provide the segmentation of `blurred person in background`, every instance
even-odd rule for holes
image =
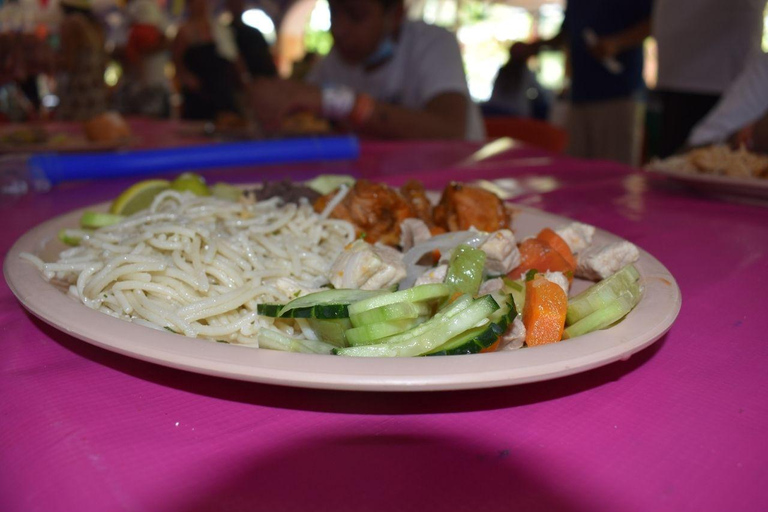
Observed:
[[[656,0],[653,18],[653,32],[658,48],[658,77],[656,93],[661,101],[662,117],[660,132],[659,157],[667,157],[683,147],[692,129],[717,103],[723,93],[744,68],[746,62],[760,50],[766,0]]]
[[[768,54],[758,52],[748,61],[743,70],[726,90],[720,100],[704,118],[694,126],[686,144],[691,147],[721,143],[730,141],[737,146],[744,146],[752,150],[752,129],[754,124],[768,113]]]
[[[227,0],[227,8],[233,17],[230,25],[241,61],[250,77],[274,77],[278,74],[269,45],[261,32],[254,27],[246,25],[243,21],[242,16],[245,11],[245,0]]]
[[[56,114],[59,119],[79,121],[86,120],[101,114],[107,110],[107,88],[104,78],[107,57],[104,32],[93,13],[90,0],[60,0],[59,4],[64,14],[60,32],[60,47],[57,59],[57,93],[59,97],[59,104]]]
[[[512,54],[513,59],[525,60],[543,48],[557,48],[567,46],[569,51],[571,75],[570,100],[567,123],[570,141],[568,152],[577,157],[610,159],[633,165],[639,164],[644,114],[643,42],[650,32],[651,0],[620,1],[612,0],[568,0],[564,20],[559,33],[552,39],[540,40],[514,48]]]
[[[157,117],[168,117],[170,113],[170,87],[166,71],[166,66],[170,59],[169,42],[165,35],[167,19],[155,0],[131,0],[127,5],[126,13],[130,24],[127,41],[123,53],[124,72],[116,95],[118,99],[118,110],[124,114]]]
[[[539,83],[534,72],[529,68],[527,60],[511,57],[521,51],[518,46],[525,43],[515,42],[510,49],[510,58],[499,70],[494,81],[491,97],[483,106],[483,114],[491,116],[506,115],[511,116],[529,118],[547,119],[549,110],[552,100],[552,93]]]
[[[235,93],[238,86],[236,63],[238,56],[237,48],[232,33],[213,19],[207,0],[190,0],[187,5],[187,19],[180,27],[173,43],[173,59],[176,71],[176,76],[183,98],[182,117],[186,119],[201,120],[213,120],[225,115],[235,115],[238,111]]]
[[[334,44],[331,52],[314,67],[307,77],[307,82],[257,79],[253,84],[252,97],[257,113],[267,127],[276,128],[285,117],[295,111],[306,110],[336,123],[343,129],[382,138],[445,138],[481,140],[485,137],[479,109],[470,98],[458,44],[454,35],[442,28],[415,21],[405,21],[403,0],[330,0],[331,28]]]

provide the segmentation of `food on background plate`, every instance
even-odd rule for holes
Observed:
[[[649,167],[665,170],[696,174],[714,175],[741,178],[768,178],[768,155],[763,155],[751,152],[744,147],[733,149],[725,145],[715,145],[693,149],[681,155],[677,155],[666,159],[652,162]]]
[[[635,307],[641,296],[640,276],[631,264],[637,257],[624,242],[596,248],[592,242],[593,227],[577,223],[543,230],[535,237],[516,241],[505,204],[500,206],[507,217],[502,223],[499,213],[475,213],[474,208],[488,210],[489,199],[469,185],[450,183],[434,210],[421,184],[413,182],[399,190],[361,179],[350,186],[345,179],[338,189],[312,202],[305,196],[254,196],[225,183],[208,186],[200,176],[185,173],[174,180],[149,180],[135,184],[116,198],[109,213],[85,212],[80,227],[61,231],[60,240],[74,246],[62,252],[56,262],[45,262],[30,253],[22,256],[37,266],[46,278],[89,307],[118,318],[162,330],[213,341],[296,352],[368,357],[470,354],[554,343],[613,325]],[[471,224],[466,229],[444,232],[435,225],[434,216],[440,205],[456,219],[475,219],[494,229],[484,231]],[[569,299],[571,280],[582,271],[593,279],[605,278],[585,292]],[[261,190],[291,188],[291,183],[264,184]],[[447,227],[462,227],[461,222],[450,222]],[[395,204],[397,215],[387,210]]]
[[[118,112],[107,112],[83,122],[83,128],[87,138],[93,142],[121,142],[128,141],[132,135],[130,128],[123,117]]]

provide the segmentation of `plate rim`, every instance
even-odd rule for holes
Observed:
[[[455,357],[395,358],[355,358],[289,353],[212,342],[159,331],[113,317],[86,307],[43,279],[36,267],[19,257],[20,253],[37,251],[65,225],[71,225],[83,211],[104,207],[108,202],[76,209],[43,222],[24,233],[13,245],[6,255],[3,267],[4,276],[9,287],[21,305],[35,316],[58,330],[95,346],[133,358],[169,367],[206,375],[267,384],[318,389],[372,391],[432,391],[489,388],[543,381],[583,372],[629,357],[654,343],[670,329],[681,309],[682,295],[674,277],[660,261],[642,249],[637,265],[644,280],[644,299],[652,292],[654,306],[665,305],[668,309],[650,326],[645,325],[641,336],[615,329],[636,326],[639,315],[647,315],[652,301],[644,300],[618,326],[559,343],[535,348]],[[575,220],[511,202],[512,207],[543,222],[569,223]],[[598,228],[595,237],[611,240],[623,240],[617,236]],[[328,358],[318,365],[320,358]]]

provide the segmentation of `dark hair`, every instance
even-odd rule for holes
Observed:
[[[381,4],[382,4],[385,9],[387,10],[399,4],[403,3],[404,0],[376,0]]]

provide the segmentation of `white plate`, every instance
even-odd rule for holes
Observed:
[[[382,391],[452,390],[503,386],[546,380],[581,372],[629,357],[659,339],[672,326],[681,306],[681,293],[673,277],[661,263],[642,250],[637,266],[644,282],[644,295],[638,306],[619,324],[609,329],[552,345],[486,354],[403,359],[355,358],[287,353],[218,343],[163,332],[120,320],[88,308],[45,281],[33,265],[19,257],[20,252],[34,252],[50,262],[63,247],[56,237],[60,229],[77,225],[84,208],[59,217],[39,225],[20,238],[8,253],[4,265],[5,278],[20,302],[33,314],[60,330],[97,346],[131,357],[198,373],[255,382],[313,388]],[[514,228],[519,237],[535,234],[544,227],[556,227],[571,221],[537,210],[521,208],[514,221]],[[611,234],[598,230],[595,236],[596,242],[620,240]],[[91,210],[106,207],[101,205],[87,208]]]
[[[768,200],[768,179],[758,178],[743,178],[710,174],[689,172],[678,170],[684,157],[676,156],[665,160],[652,163],[647,166],[646,170],[654,174],[662,176],[690,187],[711,194],[718,195],[744,197]]]

